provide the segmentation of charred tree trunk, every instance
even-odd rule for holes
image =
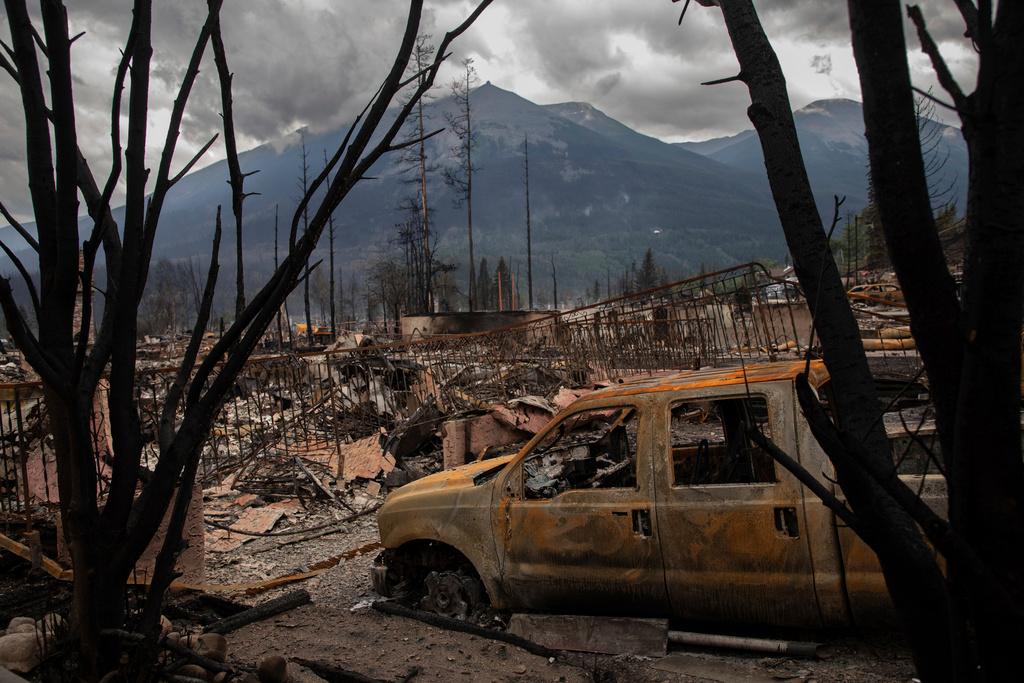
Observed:
[[[842,430],[866,446],[865,450],[880,468],[891,465],[888,443],[881,422],[876,420],[879,405],[857,325],[847,301],[839,272],[834,262],[805,171],[782,70],[750,0],[698,0],[704,5],[719,4],[740,66],[740,75],[724,81],[740,80],[748,87],[752,103],[747,112],[759,135],[771,189],[798,277],[805,293],[834,386]],[[894,603],[912,643],[918,670],[930,680],[944,680],[950,669],[948,615],[944,579],[915,521],[862,467],[852,453],[834,449],[828,453],[836,469],[839,483],[862,524],[861,535],[878,555]]]
[[[928,196],[918,136],[899,3],[860,0],[849,2],[854,51],[860,73],[872,177],[888,250],[904,291],[915,339],[928,374],[949,489],[949,518],[955,532],[966,540],[996,581],[977,581],[951,563],[947,570],[954,615],[954,674],[958,680],[1006,680],[1018,675],[1017,644],[1024,641],[1024,514],[1024,465],[1021,458],[1020,391],[1021,365],[1021,312],[1024,305],[1024,130],[1020,123],[1024,94],[1019,84],[1024,75],[1024,10],[1019,3],[1000,3],[994,23],[989,3],[982,3],[980,13],[961,3],[968,34],[980,53],[977,91],[966,96],[949,74],[916,6],[909,8],[919,36],[959,114],[969,154],[969,182],[966,224],[967,241],[962,302],[957,302],[955,286],[942,253]]]
[[[274,241],[274,269],[277,270],[279,266],[278,241],[278,205],[275,206]],[[283,344],[283,335],[281,311],[281,306],[279,306],[276,316],[277,332],[277,350],[280,351]],[[290,328],[290,320],[289,325]]]
[[[72,626],[81,643],[80,668],[67,673],[72,677],[96,680],[120,664],[119,643],[101,639],[101,631],[124,625],[124,585],[174,499],[171,528],[160,554],[140,627],[154,644],[156,619],[181,541],[180,532],[202,448],[213,421],[245,363],[301,276],[332,212],[375,162],[394,149],[397,132],[436,75],[442,59],[432,62],[427,79],[393,118],[385,118],[397,95],[418,31],[423,1],[413,0],[396,60],[379,90],[331,159],[334,180],[314,179],[299,206],[305,210],[318,188],[326,189],[301,235],[293,229],[286,258],[200,363],[195,364],[216,281],[217,232],[202,308],[184,361],[168,392],[159,423],[156,471],[138,492],[143,439],[134,400],[138,306],[145,292],[156,231],[166,194],[208,148],[212,140],[175,177],[169,173],[187,101],[220,10],[221,0],[208,0],[208,13],[176,95],[159,164],[151,178],[145,159],[151,55],[151,3],[138,0],[113,89],[111,111],[112,171],[101,192],[78,147],[67,14],[60,0],[41,3],[42,39],[32,23],[24,0],[4,0],[11,33],[10,63],[4,60],[4,71],[16,81],[25,115],[26,168],[39,240],[28,240],[38,254],[39,289],[26,277],[39,334],[29,327],[6,279],[0,279],[0,302],[11,334],[41,379],[51,422],[67,428],[53,430],[61,511],[74,570]],[[111,477],[104,502],[98,499],[97,454],[89,429],[99,381],[108,364]],[[75,309],[78,286],[88,286],[99,247],[105,251],[108,285],[102,321],[90,345],[90,297],[84,297],[81,324],[76,326]],[[109,202],[122,170],[125,159],[126,209],[120,234],[111,217]],[[79,241],[78,192],[85,198],[95,225],[85,240]],[[121,150],[121,95],[130,73],[127,149]],[[491,0],[482,0],[466,21],[444,37],[439,54],[478,17]],[[15,255],[18,272],[29,272]],[[146,659],[131,664],[145,668]]]
[[[530,210],[529,180],[528,139],[524,137],[524,177],[526,208],[527,261],[528,289],[528,304],[531,311],[533,310],[532,267],[531,221]]]
[[[557,282],[556,271],[554,262],[552,254],[551,259],[551,271],[553,283],[553,302],[554,308],[558,309],[558,297]]]
[[[229,171],[229,182],[232,192],[232,212],[235,219],[236,249],[236,301],[235,316],[240,316],[245,308],[245,296],[243,256],[243,203],[245,198],[250,195],[244,192],[243,186],[245,177],[256,172],[242,173],[240,169],[234,127],[231,88],[232,75],[228,67],[226,55],[220,31],[219,19],[214,28],[211,41],[220,84],[224,123],[226,158]]]

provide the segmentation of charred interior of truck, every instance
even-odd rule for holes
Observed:
[[[530,499],[550,499],[566,491],[577,489],[632,488],[637,487],[636,470],[636,410],[630,406],[616,409],[583,412],[566,418],[524,463],[525,498]]]
[[[670,433],[674,486],[696,486],[722,484],[769,483],[776,481],[775,466],[771,456],[748,439],[747,429],[752,427],[771,438],[767,400],[760,396],[749,396],[712,401],[686,402],[674,405],[671,412]]]

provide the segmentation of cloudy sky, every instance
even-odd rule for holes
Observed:
[[[733,134],[751,127],[744,112],[750,100],[742,83],[701,87],[700,82],[734,75],[738,68],[719,11],[692,3],[681,27],[676,25],[682,5],[660,0],[496,0],[476,25],[453,46],[452,69],[464,58],[473,57],[479,78],[540,104],[584,100],[636,130],[667,141],[699,140]],[[349,124],[377,87],[390,66],[406,20],[406,0],[225,0],[222,19],[233,83],[239,146],[245,150],[304,126],[316,131]],[[845,2],[838,0],[771,0],[756,3],[767,32],[783,64],[794,109],[823,98],[861,99],[850,44]],[[85,31],[72,50],[80,144],[98,178],[109,168],[109,89],[131,17],[130,0],[74,0],[68,3],[72,34]],[[162,142],[175,90],[205,15],[206,0],[178,0],[155,3],[151,143]],[[32,220],[24,174],[23,118],[14,85],[9,81],[0,89],[0,199],[21,220]],[[181,164],[220,128],[220,100],[210,49],[182,128],[177,158]],[[962,37],[963,28],[951,0],[921,0],[928,24],[964,90],[973,89],[974,54]],[[438,39],[471,11],[470,0],[427,0],[423,31]],[[915,84],[939,91],[913,34],[908,34]],[[6,13],[0,20],[0,36],[10,44]],[[217,160],[224,152],[216,145],[200,165]],[[455,73],[449,69],[437,81],[446,85]],[[157,165],[155,143],[151,165]]]

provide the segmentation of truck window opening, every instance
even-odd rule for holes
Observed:
[[[774,461],[767,453],[750,441],[746,434],[747,427],[754,427],[770,438],[771,434],[766,398],[760,396],[678,403],[671,408],[670,435],[674,486],[698,486],[724,484],[752,484],[771,483],[777,481]]]

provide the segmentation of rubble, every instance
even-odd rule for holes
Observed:
[[[251,595],[301,581],[347,604],[366,597],[366,570],[379,541],[372,514],[391,490],[439,470],[516,451],[566,407],[600,383],[675,369],[730,363],[741,355],[804,352],[808,342],[801,317],[781,305],[753,307],[743,271],[727,286],[674,286],[645,296],[543,318],[529,325],[489,333],[384,345],[383,339],[351,333],[319,353],[273,355],[253,360],[237,380],[203,451],[199,477],[203,489],[206,577],[202,588]],[[53,515],[57,489],[44,407],[37,397],[22,394],[4,403],[0,431],[4,468],[0,475],[14,514]],[[183,339],[164,336],[139,347],[138,403],[144,425],[156,426]],[[568,449],[560,463],[536,463],[530,485],[540,495],[571,484],[588,486],[622,475],[610,456],[583,465]],[[902,355],[910,344],[895,329],[905,324],[893,309],[871,312],[877,339],[898,341]],[[8,358],[0,359],[0,380],[21,381],[29,378]],[[156,463],[156,443],[150,442],[143,455],[147,468]],[[336,584],[339,566],[359,576]],[[21,503],[26,478],[32,502]],[[27,478],[12,465],[27,461]]]
[[[394,457],[382,450],[379,436],[371,436],[342,447],[341,450],[344,463],[344,477],[346,482],[351,482],[358,478],[371,479],[375,478],[382,473],[386,474],[394,470],[396,463]]]
[[[201,638],[216,634],[221,635],[228,633],[247,624],[274,616],[310,602],[309,592],[300,589],[268,601],[209,625],[204,628],[204,634]],[[219,640],[215,638],[208,641],[201,641],[204,647],[214,647],[210,643],[218,643],[224,640],[222,636]]]

